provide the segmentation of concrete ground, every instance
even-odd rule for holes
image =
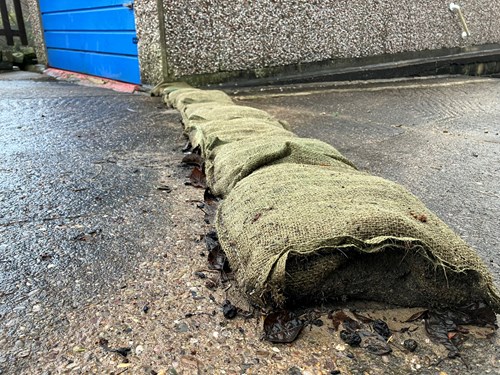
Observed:
[[[166,237],[174,224],[170,216],[172,204],[165,192],[156,188],[160,181],[182,157],[180,150],[184,140],[179,130],[177,114],[164,108],[161,102],[146,95],[119,94],[113,91],[58,82],[34,73],[18,72],[0,74],[0,349],[0,373],[23,373],[27,362],[42,355],[41,344],[52,332],[65,332],[65,313],[96,301],[106,294],[123,287],[128,275],[135,272],[138,266],[151,259],[151,249],[164,252],[168,246]]]
[[[420,345],[414,355],[395,348],[391,356],[377,357],[345,346],[333,330],[324,309],[317,312],[325,325],[308,327],[292,345],[279,345],[261,341],[262,323],[258,318],[225,320],[220,307],[227,296],[223,288],[209,289],[207,284],[218,279],[207,268],[203,236],[209,229],[200,206],[204,191],[183,184],[190,170],[181,165],[183,138],[178,114],[147,95],[122,93],[50,80],[43,76],[21,73],[0,74],[0,374],[108,373],[113,374],[213,374],[327,374],[338,370],[343,374],[394,374],[414,372],[427,374],[500,373],[499,339],[485,331],[465,344],[463,360],[444,360],[447,351],[429,340],[421,323],[412,323],[410,329],[396,333],[396,343],[411,332]],[[447,78],[419,81],[378,83],[343,87],[320,85],[236,93],[238,102],[267,110],[281,119],[288,120],[296,133],[330,142],[363,169],[402,183],[415,193],[477,249],[499,281],[500,271],[498,228],[500,181],[499,112],[500,80]],[[403,327],[387,311],[366,313],[386,319],[392,329]],[[132,350],[126,359],[105,347],[128,347]],[[407,318],[415,311],[404,311]]]

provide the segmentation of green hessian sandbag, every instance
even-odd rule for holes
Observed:
[[[192,88],[181,88],[170,92],[166,97],[166,103],[172,106],[182,112],[188,106],[193,104],[213,102],[231,104],[233,103],[231,98],[228,95],[221,91],[211,90],[206,91]]]
[[[162,96],[165,102],[168,104],[167,99],[168,96],[171,92],[176,91],[180,89],[193,89],[193,87],[188,84],[184,82],[164,82],[155,86],[150,92],[151,96]]]
[[[179,87],[181,88],[173,89],[165,88],[164,90],[165,94],[163,98],[163,101],[168,105],[172,107],[177,108],[177,98],[179,95],[191,92],[196,95],[196,93],[201,90],[190,87]]]
[[[293,163],[329,166],[348,169],[355,168],[353,164],[339,153],[334,147],[319,140],[285,136],[270,137],[265,134],[244,139],[239,141],[226,144],[208,153],[205,162],[205,171],[207,178],[207,182],[213,194],[224,197],[230,192],[236,183],[258,169],[267,165],[282,163]]]
[[[282,125],[277,122],[263,119],[245,118],[237,118],[230,120],[219,120],[204,122],[189,122],[185,127],[185,131],[188,136],[193,147],[200,147],[201,154],[205,159],[209,152],[214,152],[214,149],[220,145],[242,140],[258,135],[266,136],[270,138],[280,136],[296,137],[296,135],[284,129]]]
[[[184,123],[189,122],[211,121],[216,120],[228,120],[240,118],[256,119],[260,119],[269,121],[278,122],[274,117],[264,111],[254,108],[245,106],[241,106],[230,103],[218,102],[208,102],[206,103],[198,103],[187,106],[181,111]]]
[[[352,298],[378,301],[405,306],[457,306],[479,301],[487,302],[496,312],[500,312],[500,298],[490,274],[476,253],[418,199],[398,184],[351,169],[287,163],[261,168],[240,181],[220,205],[216,217],[216,227],[221,245],[235,273],[237,282],[251,302],[261,306],[290,304]]]

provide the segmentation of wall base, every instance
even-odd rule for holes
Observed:
[[[272,67],[260,69],[222,72],[179,77],[175,79],[185,81],[195,86],[237,87],[265,85],[274,85],[311,82],[359,80],[449,74],[459,74],[485,76],[500,73],[500,43],[481,46],[395,54],[391,55],[383,55],[357,59],[330,60],[316,63],[296,64],[280,67]]]

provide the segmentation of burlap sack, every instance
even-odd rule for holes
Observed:
[[[180,111],[185,124],[196,121],[198,122],[218,120],[228,120],[240,118],[244,118],[261,119],[279,123],[288,130],[288,124],[284,121],[280,121],[275,119],[266,112],[252,107],[242,106],[234,104],[231,98],[223,92],[214,90],[210,91],[204,91],[180,84],[168,86],[161,89],[165,94],[164,101]]]
[[[197,89],[191,88],[181,88],[170,92],[166,97],[166,103],[183,112],[187,106],[194,104],[216,102],[214,103],[227,104],[233,104],[233,103],[230,97],[222,91],[210,90],[205,91]]]
[[[255,171],[264,166],[282,163],[291,163],[327,166],[335,166],[348,169],[355,168],[353,164],[343,156],[332,146],[319,140],[285,136],[270,137],[266,134],[247,138],[243,140],[226,144],[208,153],[205,162],[205,169],[207,180],[213,194],[224,197],[228,194],[235,184]]]
[[[193,147],[200,147],[201,154],[205,159],[209,152],[216,153],[215,149],[222,145],[242,140],[259,135],[267,137],[270,139],[279,136],[297,137],[294,134],[286,130],[277,122],[263,119],[245,118],[238,118],[229,120],[217,120],[205,122],[189,122],[185,127],[185,131],[188,136]]]
[[[261,168],[240,181],[221,204],[216,215],[216,227],[221,245],[228,257],[231,267],[235,270],[238,283],[251,301],[259,305],[279,305],[340,299],[359,298],[407,306],[419,306],[460,305],[476,301],[485,301],[499,313],[500,299],[489,273],[476,253],[420,201],[398,184],[351,169],[287,163]]]
[[[180,89],[193,89],[193,87],[184,82],[163,82],[161,83],[156,85],[150,92],[151,96],[158,96],[163,97],[164,101],[168,104],[167,100],[168,96],[171,92],[176,91]]]
[[[183,123],[187,123],[219,120],[217,121],[248,118],[246,119],[259,119],[274,122],[279,122],[266,112],[255,108],[244,106],[235,105],[231,103],[219,102],[208,102],[206,103],[198,103],[187,106],[180,112],[183,116]]]
[[[228,257],[237,279],[250,301],[262,306],[291,304],[350,298],[374,300],[406,306],[422,306],[459,305],[483,300],[500,313],[500,298],[489,273],[475,252],[415,197],[399,185],[358,171],[334,149],[321,142],[301,139],[284,129],[282,124],[267,113],[253,108],[234,105],[229,97],[222,92],[180,88],[163,89],[168,98],[167,102],[182,111],[186,132],[194,145],[200,147],[207,162],[208,185],[216,194],[227,195],[217,211],[216,226],[221,244]]]

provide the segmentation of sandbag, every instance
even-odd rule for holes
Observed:
[[[220,205],[216,217],[216,227],[221,245],[235,273],[237,282],[251,302],[261,306],[281,306],[290,304],[359,298],[406,306],[457,306],[483,300],[499,313],[500,299],[489,273],[476,253],[418,199],[398,184],[353,169],[286,163],[263,167],[239,181]]]
[[[180,89],[193,89],[193,87],[188,84],[184,82],[163,82],[161,83],[156,85],[150,92],[151,96],[162,96],[165,103],[169,104],[167,101],[168,96],[171,92],[176,91]]]
[[[188,106],[193,104],[206,103],[213,102],[220,103],[233,104],[232,100],[227,94],[222,91],[212,90],[205,90],[207,91],[191,88],[181,88],[170,92],[166,97],[166,103],[172,106],[182,112]]]
[[[280,123],[263,119],[245,118],[237,118],[229,120],[218,120],[203,122],[189,122],[185,127],[185,131],[188,136],[193,147],[200,147],[201,154],[205,159],[209,152],[216,153],[215,149],[222,145],[242,140],[259,135],[271,138],[279,136],[296,137],[296,135],[284,129]]]
[[[183,87],[172,89],[168,87],[163,89],[163,90],[165,94],[163,98],[164,103],[172,107],[177,108],[177,97],[182,94],[191,92],[192,93],[196,95],[196,93],[201,90],[191,87]]]
[[[216,214],[216,227],[221,245],[227,255],[238,284],[251,302],[261,306],[279,306],[351,299],[372,300],[405,306],[459,306],[474,302],[487,302],[496,312],[500,312],[500,298],[490,274],[476,253],[420,201],[398,184],[356,170],[352,164],[330,146],[318,141],[300,139],[284,128],[284,124],[261,110],[236,105],[222,92],[177,87],[171,90],[163,90],[168,97],[167,101],[181,111],[186,132],[195,146],[199,146],[206,163],[209,187],[218,194],[225,196]]]
[[[225,102],[207,102],[205,103],[201,103],[193,104],[185,108],[182,112],[184,123],[193,122],[199,122],[219,120],[228,120],[245,118],[252,119],[260,119],[274,122],[278,122],[274,117],[264,111],[254,108],[245,106],[241,106]]]
[[[205,169],[207,181],[214,195],[225,197],[234,186],[238,182],[260,168],[269,165],[281,163],[288,163],[307,164],[325,166],[336,166],[341,169],[350,169],[356,167],[328,143],[313,139],[284,136],[278,136],[270,137],[265,134],[242,139],[243,140],[226,144],[207,154],[205,162]]]

